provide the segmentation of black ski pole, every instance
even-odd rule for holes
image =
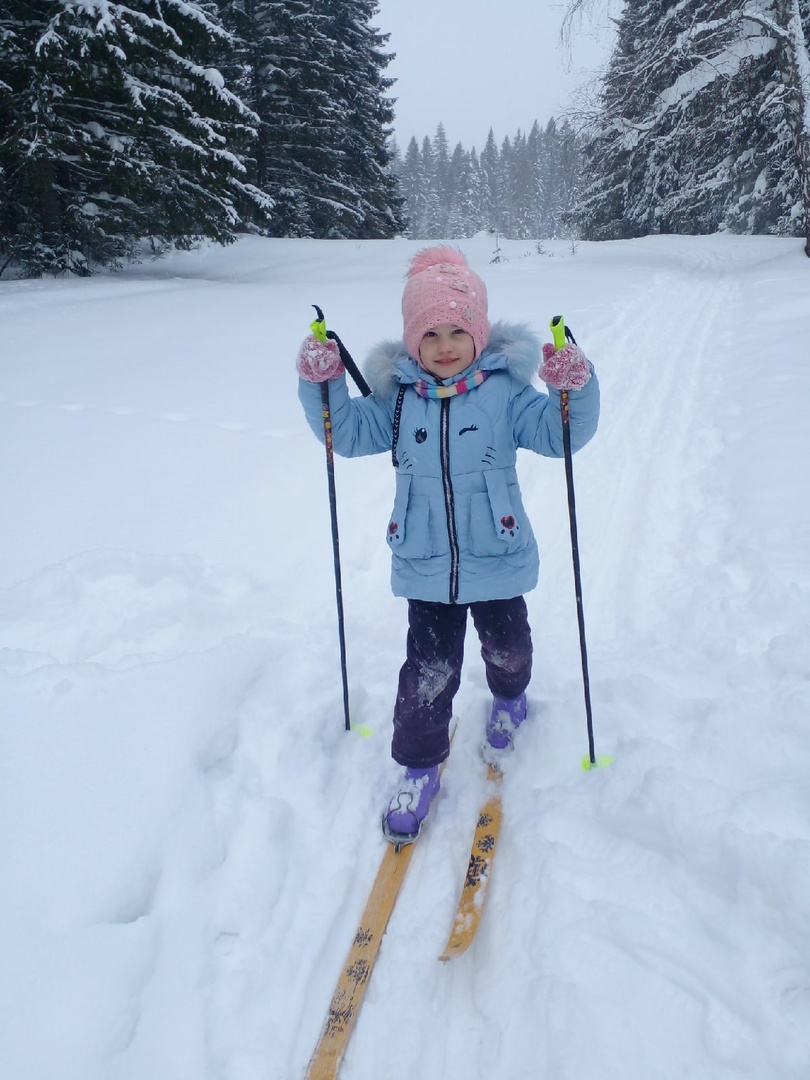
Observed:
[[[337,507],[331,413],[328,380],[321,383],[322,407],[328,488],[330,510],[340,658],[342,681],[345,730],[351,731],[348,683],[345,626],[343,602]],[[334,331],[327,331],[323,313],[318,305],[314,305],[318,317],[311,325],[312,334],[320,341],[335,340],[345,367],[349,370],[364,396],[368,396],[371,392],[354,361]]]
[[[585,629],[575,497],[570,427],[569,392],[564,389],[561,393],[561,413],[565,469],[577,610],[588,740],[588,756],[582,760],[583,769],[589,770],[610,763],[608,758],[595,752],[592,709]],[[556,352],[562,349],[569,342],[576,344],[573,334],[565,324],[562,316],[554,316],[550,324]]]

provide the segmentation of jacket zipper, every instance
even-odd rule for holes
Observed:
[[[454,510],[454,496],[450,473],[449,434],[449,412],[452,398],[441,399],[440,440],[440,455],[446,517],[450,550],[450,560],[449,603],[455,604],[458,598],[459,578],[459,552]]]

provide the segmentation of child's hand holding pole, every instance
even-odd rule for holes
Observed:
[[[325,382],[335,378],[344,373],[345,369],[341,356],[337,341],[327,336],[325,321],[319,308],[317,309],[319,317],[311,325],[311,332],[301,345],[296,361],[296,369],[302,378],[313,383]]]
[[[557,331],[553,325],[551,330],[555,335],[555,344],[544,343],[542,348],[543,354],[543,362],[539,371],[540,378],[548,385],[561,391],[582,389],[591,378],[591,366],[585,355],[574,341],[566,341],[564,328],[560,342],[557,338]]]

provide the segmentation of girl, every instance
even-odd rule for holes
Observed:
[[[515,468],[517,447],[555,458],[564,455],[559,390],[569,390],[571,444],[574,451],[587,444],[597,428],[600,391],[591,365],[575,344],[558,351],[545,344],[539,373],[550,389],[546,395],[530,385],[542,357],[537,337],[523,325],[489,324],[486,287],[458,250],[438,246],[418,253],[411,262],[402,300],[404,341],[377,345],[365,370],[373,395],[350,399],[336,342],[306,338],[298,355],[299,395],[311,428],[323,442],[321,391],[315,384],[329,379],[334,452],[347,457],[390,451],[396,474],[396,491],[386,537],[392,554],[392,591],[408,600],[409,629],[394,711],[393,758],[406,769],[382,816],[386,837],[400,844],[417,838],[439,786],[439,765],[449,754],[449,728],[453,698],[459,687],[468,609],[476,629],[493,702],[486,728],[485,757],[492,761],[512,749],[515,732],[526,717],[526,690],[531,675],[532,645],[524,594],[537,584],[539,561],[535,538],[523,507]]]

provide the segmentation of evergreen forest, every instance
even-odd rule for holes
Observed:
[[[810,256],[810,0],[683,0],[675,5],[654,0],[626,0],[618,24],[617,42],[603,80],[597,108],[583,125],[583,188],[573,219],[582,237],[594,240],[635,237],[652,233],[710,233],[718,230],[803,236]],[[587,0],[575,0],[573,8],[581,7]]]
[[[622,239],[657,233],[735,232],[801,236],[810,255],[810,0],[626,0],[616,21],[615,47],[590,105],[497,140],[491,130],[481,151],[449,146],[443,125],[400,151],[393,138],[396,87],[388,74],[388,36],[376,29],[377,0],[6,0],[0,8],[0,274],[91,273],[96,267],[117,267],[140,255],[209,240],[228,244],[242,233],[311,238],[461,238],[485,229],[511,238],[580,237],[591,240]],[[567,18],[588,12],[600,0],[569,0]]]
[[[396,179],[390,166],[393,107],[388,94],[386,38],[373,28],[376,0],[26,0],[6,0],[0,10],[0,274],[10,266],[28,277],[46,272],[88,274],[97,266],[117,266],[146,247],[158,253],[168,246],[189,247],[204,237],[225,244],[249,229],[273,236],[375,238],[394,236],[404,226]]]
[[[398,175],[408,223],[407,235],[414,238],[462,238],[485,229],[512,239],[535,239],[571,235],[570,216],[577,203],[581,185],[581,141],[567,119],[558,124],[553,117],[542,129],[536,120],[528,134],[518,131],[498,144],[491,128],[481,154],[457,144],[451,153],[443,124],[439,124],[433,138],[424,137],[421,143],[412,137],[403,158],[395,147],[394,165]]]

